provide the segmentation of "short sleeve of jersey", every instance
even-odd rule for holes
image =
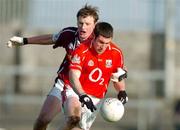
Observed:
[[[117,71],[117,68],[124,68],[124,59],[122,51],[118,48],[116,47],[112,47],[113,54],[112,52],[114,64],[112,65],[114,65],[113,69],[114,67],[113,72],[115,72]]]
[[[73,53],[70,63],[70,68],[72,69],[76,69],[81,71],[82,69],[83,63],[84,65],[85,51],[84,50],[88,49],[86,48],[85,47],[85,46],[81,44]]]
[[[62,47],[67,48],[67,45],[68,47],[69,43],[74,42],[75,38],[75,35],[77,31],[77,28],[75,27],[67,27],[69,28],[65,28],[60,31],[61,32],[55,33],[53,34],[52,41],[55,43],[53,47],[54,49],[58,47]]]

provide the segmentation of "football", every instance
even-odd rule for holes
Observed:
[[[114,122],[118,121],[123,117],[124,113],[124,107],[121,101],[120,101],[116,98],[106,98],[103,102],[100,109],[100,113],[101,115],[106,121],[110,122]]]

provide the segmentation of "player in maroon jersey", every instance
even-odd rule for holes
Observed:
[[[27,45],[31,44],[48,45],[53,45],[53,48],[61,47],[65,48],[66,52],[66,55],[59,69],[58,73],[58,77],[56,78],[54,86],[48,95],[46,99],[39,115],[36,121],[34,126],[34,130],[46,130],[47,126],[57,114],[61,111],[61,107],[64,100],[63,99],[61,93],[65,84],[69,83],[69,81],[64,79],[69,76],[68,75],[68,71],[69,61],[74,50],[78,45],[92,40],[93,38],[93,32],[92,34],[95,25],[99,18],[98,14],[98,10],[97,7],[94,7],[89,5],[85,5],[84,7],[79,10],[76,16],[77,16],[77,27],[68,27],[63,29],[59,32],[54,34],[50,34],[38,36],[31,37],[27,38],[14,36],[15,37],[10,38],[10,39],[7,44],[8,47],[19,46]],[[67,123],[68,122],[72,124],[78,120],[74,119],[67,119]]]
[[[102,99],[103,99],[107,91],[110,80],[112,80],[115,88],[118,92],[118,99],[124,104],[129,100],[125,91],[125,83],[124,79],[128,75],[124,69],[124,63],[122,51],[112,42],[113,32],[113,27],[108,23],[104,22],[100,22],[95,25],[94,34],[95,36],[93,40],[80,45],[73,53],[70,63],[69,79],[71,83],[72,89],[69,84],[64,90],[65,92],[65,100],[69,100],[68,103],[69,103],[66,109],[68,112],[68,116],[72,118],[72,117],[80,120],[79,123],[80,126],[76,126],[84,130],[89,130],[96,117],[96,115],[100,107]]]

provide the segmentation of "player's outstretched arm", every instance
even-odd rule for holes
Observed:
[[[9,41],[7,43],[7,47],[11,48],[17,46],[21,46],[29,44],[40,45],[50,45],[55,43],[53,41],[52,38],[53,35],[51,34],[46,34],[48,35],[43,35],[26,38],[27,37],[21,37],[15,36],[11,37]]]
[[[91,112],[93,112],[97,109],[96,108],[93,103],[92,99],[86,94],[85,93],[83,89],[79,80],[80,74],[81,74],[79,70],[71,69],[70,68],[69,74],[69,78],[73,89],[77,94],[78,96],[79,94],[79,100],[81,103],[83,108],[85,104],[87,108],[90,109]]]

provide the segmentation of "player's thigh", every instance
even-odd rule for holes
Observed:
[[[58,113],[61,111],[62,101],[62,95],[61,95],[64,85],[61,81],[62,80],[57,79],[55,82],[54,86],[50,91],[45,101],[40,114],[40,117],[52,118]]]
[[[51,119],[52,118],[58,113],[61,111],[61,100],[59,100],[56,96],[50,95],[48,95],[44,103],[40,113],[40,117],[49,118]]]
[[[67,117],[73,116],[77,116],[80,117],[81,113],[81,103],[80,103],[78,98],[75,96],[70,96],[72,97],[68,97],[64,103],[64,112]]]

